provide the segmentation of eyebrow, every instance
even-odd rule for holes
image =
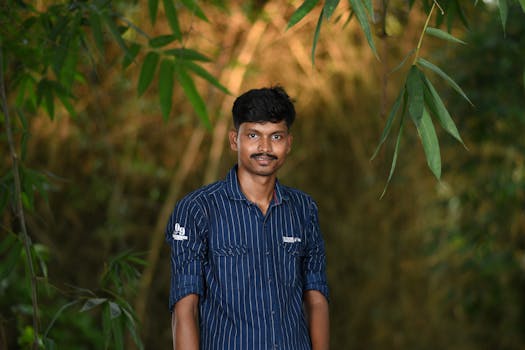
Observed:
[[[284,129],[282,130],[277,130],[270,133],[271,134],[284,133],[288,133],[288,131]],[[257,129],[251,128],[250,128],[246,130],[246,132],[250,132],[261,133],[261,131]]]

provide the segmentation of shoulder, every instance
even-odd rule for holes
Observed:
[[[184,209],[192,211],[197,210],[204,210],[207,206],[211,196],[219,191],[221,191],[224,185],[224,181],[219,181],[209,184],[197,189],[190,192],[177,202],[176,206],[176,210],[184,210]]]
[[[282,195],[287,198],[295,205],[304,207],[310,210],[317,210],[317,205],[314,199],[308,194],[298,189],[289,186],[281,185]]]

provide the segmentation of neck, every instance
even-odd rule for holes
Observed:
[[[238,170],[237,174],[241,190],[248,200],[256,204],[261,210],[265,214],[273,197],[276,179],[276,175],[266,176],[260,176],[251,174]]]

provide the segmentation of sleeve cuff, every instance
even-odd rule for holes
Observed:
[[[203,298],[204,294],[204,284],[201,275],[174,275],[171,280],[171,288],[169,300],[169,310],[172,311],[175,304],[181,299],[186,296],[190,294],[196,294]]]
[[[329,290],[324,274],[318,273],[314,273],[312,274],[308,274],[306,277],[305,284],[303,290],[304,291],[312,290],[316,290],[322,293],[329,302]]]

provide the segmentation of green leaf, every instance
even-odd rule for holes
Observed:
[[[125,53],[126,56],[130,56],[131,58],[131,53],[130,53],[128,48],[122,37],[120,32],[116,24],[107,14],[102,14],[102,18],[115,40],[121,48]]]
[[[123,59],[122,65],[124,69],[128,67],[135,59],[139,52],[141,48],[141,45],[137,43],[132,43],[130,47],[129,48],[129,55],[125,55]]]
[[[202,54],[194,50],[185,48],[177,48],[173,49],[169,49],[164,51],[164,53],[168,55],[172,55],[179,59],[186,60],[192,60],[199,61],[208,62],[212,61],[209,58]]]
[[[501,21],[504,32],[505,32],[506,28],[506,24],[508,16],[508,5],[507,0],[498,0],[498,4]]]
[[[441,176],[441,164],[440,149],[438,140],[433,123],[428,112],[425,107],[422,117],[418,119],[412,119],[415,125],[421,140],[427,161],[428,166],[436,178],[439,180]]]
[[[378,55],[373,39],[370,25],[368,21],[368,17],[365,8],[360,0],[349,0],[351,6],[359,22],[367,40],[369,45],[373,52],[376,57],[378,57]]]
[[[101,20],[99,14],[95,11],[97,10],[93,10],[90,14],[89,19],[90,26],[92,35],[96,45],[100,51],[100,52],[104,52],[104,38],[102,28]]]
[[[207,111],[206,106],[202,98],[198,92],[192,79],[185,69],[181,69],[184,67],[179,67],[176,71],[177,80],[180,84],[198,116],[205,127],[209,130],[211,129],[211,124],[208,115]]]
[[[144,350],[144,347],[135,326],[135,322],[133,318],[128,316],[125,323],[128,330],[134,342],[140,350]]]
[[[157,52],[151,51],[146,56],[143,63],[139,77],[138,88],[138,92],[139,96],[143,94],[152,82],[157,65],[160,58],[159,54]]]
[[[432,63],[420,57],[417,59],[417,63],[421,64],[422,66],[431,70],[437,74],[441,77],[455,90],[466,100],[473,106],[473,104],[458,84],[443,71],[438,67]]]
[[[114,341],[114,349],[119,350],[124,350],[124,337],[122,323],[120,318],[116,318],[118,319],[113,320],[111,325]]]
[[[322,25],[324,9],[322,9],[321,13],[320,13],[316,27],[314,34],[312,49],[311,54],[311,59],[313,65],[315,61],[315,52],[319,37],[320,31]]]
[[[159,92],[160,104],[164,120],[168,120],[171,111],[173,95],[174,75],[175,66],[172,60],[165,59],[161,62],[159,76]]]
[[[153,48],[159,48],[167,45],[171,43],[176,40],[178,38],[174,35],[160,35],[149,40],[149,46]]]
[[[525,13],[525,0],[519,0],[519,2],[521,6],[523,12]]]
[[[9,248],[7,255],[2,257],[2,262],[0,265],[0,280],[3,280],[10,275],[10,274],[16,267],[20,259],[21,253],[22,255],[22,250],[23,246],[21,241],[17,239],[15,235],[9,235],[14,237],[16,239],[10,239],[6,242],[2,241],[2,245],[4,245]]]
[[[373,16],[374,13],[373,8],[372,0],[362,0],[369,15],[369,16]]]
[[[426,33],[435,37],[455,43],[463,44],[467,43],[463,41],[440,29],[431,27],[427,27],[425,31]]]
[[[92,309],[106,302],[108,300],[105,298],[89,298],[84,304],[80,310],[80,312],[84,312]]]
[[[103,309],[102,316],[103,335],[104,341],[104,345],[105,343],[104,349],[108,349],[110,344],[111,340],[112,322],[110,316],[110,311],[108,306]]]
[[[148,11],[150,19],[152,24],[155,24],[157,16],[158,8],[158,0],[148,0]]]
[[[397,66],[388,73],[391,74],[395,72],[401,68],[406,62],[414,53],[417,50],[414,48],[409,52]]]
[[[324,18],[327,20],[329,20],[333,14],[339,3],[339,0],[326,0],[323,8],[324,12]]]
[[[203,68],[193,62],[189,61],[185,61],[181,63],[181,64],[189,69],[210,83],[218,88],[223,92],[226,94],[231,94],[215,77]]]
[[[401,116],[400,124],[397,137],[393,156],[390,170],[388,178],[382,193],[380,197],[380,199],[382,199],[386,193],[386,191],[395,171],[397,160],[399,152],[400,143],[404,126],[405,112],[404,114],[404,110]],[[403,104],[407,104],[405,100]]]
[[[395,101],[393,106],[389,114],[378,145],[377,145],[376,149],[371,158],[371,160],[375,159],[380,149],[386,140],[390,132],[393,121],[399,109],[402,100],[404,100],[405,94],[406,89],[403,87]]]
[[[416,120],[420,119],[423,113],[424,106],[423,85],[422,75],[416,65],[412,65],[407,78],[406,86],[408,98],[408,107],[409,113],[412,119]]]
[[[426,104],[432,114],[437,118],[444,130],[445,130],[452,136],[457,140],[466,148],[466,147],[460,135],[454,122],[444,104],[438,93],[429,80],[424,76],[425,87],[424,96]]]
[[[73,301],[65,304],[61,306],[57,312],[55,314],[43,334],[44,337],[47,337],[54,324],[56,321],[66,309],[80,302],[80,300],[75,300]]]
[[[164,10],[165,8],[165,14],[168,21],[168,23],[171,28],[173,33],[178,40],[182,39],[182,35],[178,19],[177,11],[174,4],[174,0],[163,0]]]
[[[110,318],[113,319],[117,318],[122,314],[120,306],[117,303],[110,301],[109,302]]]
[[[207,22],[209,22],[208,18],[205,15],[203,11],[198,5],[196,1],[192,0],[181,0],[181,3],[194,14],[199,18]]]
[[[301,6],[293,13],[288,23],[287,28],[288,29],[297,23],[306,16],[306,14],[310,13],[320,0],[305,0]]]

